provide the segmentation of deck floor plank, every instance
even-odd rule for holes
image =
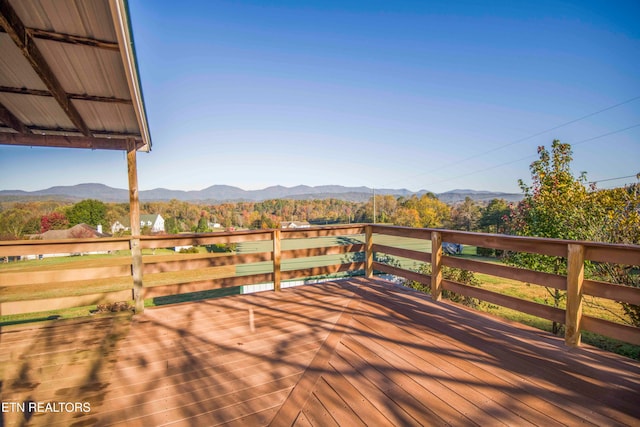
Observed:
[[[466,365],[475,372],[486,370],[496,378],[501,378],[511,382],[507,389],[514,388],[519,392],[513,395],[529,399],[535,397],[536,410],[566,424],[572,424],[581,420],[597,425],[607,425],[617,422],[634,425],[635,417],[624,416],[624,412],[634,412],[637,407],[638,390],[638,365],[635,365],[635,381],[627,390],[636,390],[628,393],[610,385],[613,377],[604,375],[599,369],[590,369],[581,363],[585,353],[585,349],[567,349],[560,338],[552,337],[546,342],[556,341],[551,345],[543,345],[545,340],[536,339],[543,333],[537,330],[519,326],[515,335],[506,322],[496,322],[495,318],[478,314],[461,326],[447,319],[432,323],[426,330],[424,325],[430,321],[423,308],[431,312],[435,306],[426,305],[419,311],[402,309],[402,313],[412,319],[415,331],[423,330],[428,333],[461,343],[463,352],[469,355],[458,363],[463,364],[468,360],[472,366]],[[379,296],[379,301],[389,307],[394,305],[393,298]],[[585,380],[577,377],[573,365],[578,365]],[[583,408],[600,407],[598,412],[585,413]],[[376,287],[378,292],[390,293],[388,289]],[[590,390],[590,393],[574,393],[580,390]],[[599,376],[601,380],[596,383],[592,379]],[[619,383],[621,378],[616,375],[615,382]],[[458,308],[462,315],[467,310]]]
[[[332,370],[329,375],[324,375],[322,379],[330,387],[334,390],[351,409],[363,421],[365,425],[388,426],[394,425],[378,410],[377,405],[375,405],[366,397],[341,373],[337,360],[338,356],[334,354],[330,363]],[[376,399],[379,405],[385,402],[381,402]]]
[[[340,426],[333,417],[329,410],[322,404],[315,394],[312,394],[306,403],[304,408],[298,415],[293,425],[298,426],[298,420],[300,420],[300,425],[304,425],[308,423],[309,425],[317,427],[340,427]],[[286,424],[280,424],[276,422],[272,424],[276,427],[284,426]]]
[[[531,409],[522,400],[518,400],[518,413],[514,413],[509,409],[510,403],[518,398],[502,391],[503,387],[494,375],[478,369],[475,376],[456,365],[456,357],[451,357],[447,353],[451,351],[452,347],[445,342],[443,347],[438,347],[435,342],[436,338],[421,346],[417,345],[419,338],[402,328],[393,329],[393,336],[398,337],[414,344],[397,348],[396,352],[403,352],[412,365],[422,373],[422,378],[437,381],[432,385],[443,394],[454,393],[486,411],[494,418],[494,423],[498,424],[503,423],[509,425],[525,425],[529,424],[553,426],[562,424],[549,417],[545,414]],[[361,321],[383,328],[389,327],[376,319],[366,319]]]
[[[91,413],[35,413],[26,424],[23,413],[1,413],[1,426],[103,426],[284,425],[311,426],[350,425],[543,425],[640,425],[640,363],[587,346],[569,350],[558,337],[445,302],[434,303],[429,296],[377,279],[352,278],[327,283],[148,309],[140,317],[104,317],[1,328],[0,333],[0,392],[3,401],[21,402],[87,401],[91,406]]]
[[[338,424],[342,426],[359,426],[364,427],[367,425],[362,419],[357,411],[346,398],[333,388],[326,380],[326,375],[323,375],[316,385],[313,393],[316,398],[322,403],[325,408],[331,408],[331,415]]]
[[[411,415],[419,421],[427,424],[470,425],[477,425],[451,406],[441,400],[429,390],[424,388],[417,380],[411,367],[403,366],[396,367],[386,359],[389,355],[386,351],[381,355],[367,345],[367,341],[363,339],[349,339],[344,342],[345,347],[349,348],[352,352],[362,355],[368,364],[368,374],[375,382],[387,385],[391,399],[399,406],[408,407]]]
[[[403,353],[405,357],[411,360],[411,365],[423,373],[428,374],[426,378],[438,381],[434,386],[438,386],[439,394],[446,394],[452,392],[493,412],[495,417],[505,422],[511,420],[511,424],[525,425],[529,422],[538,425],[542,424],[550,426],[562,424],[542,412],[531,410],[521,400],[518,406],[518,414],[514,414],[500,402],[511,402],[519,397],[501,391],[506,383],[500,384],[500,379],[482,369],[474,368],[475,376],[468,370],[459,368],[456,364],[459,360],[458,354],[468,353],[473,350],[458,346],[454,346],[449,338],[443,339],[433,334],[427,342],[420,334],[414,333],[411,325],[401,323],[396,325],[393,319],[385,318],[381,320],[382,313],[377,316],[358,319],[364,326],[371,329],[370,334],[385,336],[384,331],[390,337],[394,337],[404,343],[412,343],[408,345],[394,345],[388,341],[380,345],[389,346],[390,350]],[[494,419],[495,424],[500,422]]]
[[[405,371],[425,390],[422,396],[431,405],[444,407],[437,412],[442,413],[456,411],[470,420],[464,424],[476,423],[480,425],[507,425],[507,419],[505,412],[500,412],[500,416],[496,417],[483,410],[482,406],[493,408],[493,404],[487,406],[488,400],[478,392],[467,397],[459,389],[463,384],[455,383],[455,389],[450,388],[446,381],[438,381],[439,373],[435,372],[429,372],[425,369],[420,369],[420,366],[430,366],[430,362],[419,358],[405,348],[385,339],[383,343],[367,338],[361,338],[361,343],[374,352],[382,357],[392,369],[401,368]],[[390,336],[397,337],[400,331],[389,330]],[[436,395],[429,390],[438,390]]]

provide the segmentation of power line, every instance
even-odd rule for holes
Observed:
[[[635,178],[640,179],[640,171],[638,174],[625,176],[621,177],[612,178],[590,181],[589,184],[594,184],[611,181],[620,180],[630,178]]]
[[[421,176],[434,173],[465,162],[494,152],[519,143],[536,137],[546,133],[569,125],[618,107],[640,99],[640,95],[598,110],[580,117],[544,130],[537,132],[533,134],[508,143],[479,153],[465,158],[461,160],[449,163],[439,168],[431,170],[430,171],[393,181],[394,182],[411,179]],[[590,141],[586,140],[573,145],[575,145]],[[595,139],[606,135],[602,135],[592,139]],[[629,128],[640,126],[640,124],[631,127]],[[614,131],[613,133],[620,132],[618,131]],[[513,161],[516,162],[524,159]],[[514,162],[509,162],[509,164]]]
[[[514,160],[502,163],[486,168],[474,171],[460,175],[433,182],[428,185],[431,185],[441,183],[476,174],[481,172],[485,172],[491,170],[504,166],[522,161],[536,156],[535,153],[534,155],[530,155]],[[633,128],[640,127],[640,123],[634,125],[603,134],[577,142],[572,144],[573,146],[578,145],[611,135],[626,131]]]
[[[614,131],[604,134],[591,138],[580,141],[572,144],[574,146],[582,144],[600,138],[618,133],[634,128],[639,127],[640,123],[625,128]]]
[[[607,107],[572,120],[553,127],[503,145],[483,152],[477,155],[471,156],[459,162],[462,162],[482,156],[516,144],[533,138],[543,134],[569,125],[620,106],[634,101],[640,99],[640,95],[619,103],[608,107]],[[600,136],[595,138],[602,137]],[[635,125],[634,127],[639,125]]]

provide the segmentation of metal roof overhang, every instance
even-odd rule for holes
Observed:
[[[52,1],[30,0],[0,0],[0,144],[11,145],[138,151],[150,151],[151,143],[135,55],[126,0],[60,0]]]

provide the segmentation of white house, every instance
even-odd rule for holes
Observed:
[[[281,228],[285,229],[302,228],[308,228],[310,227],[310,223],[306,221],[288,221],[286,222],[281,222]]]
[[[152,233],[161,233],[165,232],[165,222],[161,215],[157,214],[147,214],[143,215],[140,215],[140,223],[141,229],[146,227],[150,229]],[[111,227],[111,232],[114,234],[121,231],[126,231],[130,230],[130,218],[126,218],[119,221],[114,222]]]

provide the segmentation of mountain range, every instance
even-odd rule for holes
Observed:
[[[202,190],[194,191],[175,190],[159,188],[139,192],[139,200],[144,201],[167,201],[173,199],[192,202],[214,203],[244,201],[258,201],[281,198],[292,199],[322,199],[333,198],[358,202],[370,200],[374,190],[368,187],[347,187],[338,185],[310,186],[302,185],[291,187],[273,186],[258,190],[244,190],[237,187],[225,185],[213,185]],[[0,190],[0,198],[4,199],[31,198],[47,198],[81,200],[86,199],[97,199],[106,202],[126,202],[130,199],[128,190],[115,188],[103,184],[93,183],[86,183],[70,186],[57,186],[42,190],[34,191],[12,190]],[[510,201],[519,201],[523,196],[519,194],[470,190],[454,190],[436,194],[444,203],[455,203],[464,200],[467,196],[476,201],[486,201],[496,198],[500,198]],[[375,189],[375,195],[388,195],[409,197],[413,195],[419,196],[429,192],[425,189],[415,192],[405,189]]]

